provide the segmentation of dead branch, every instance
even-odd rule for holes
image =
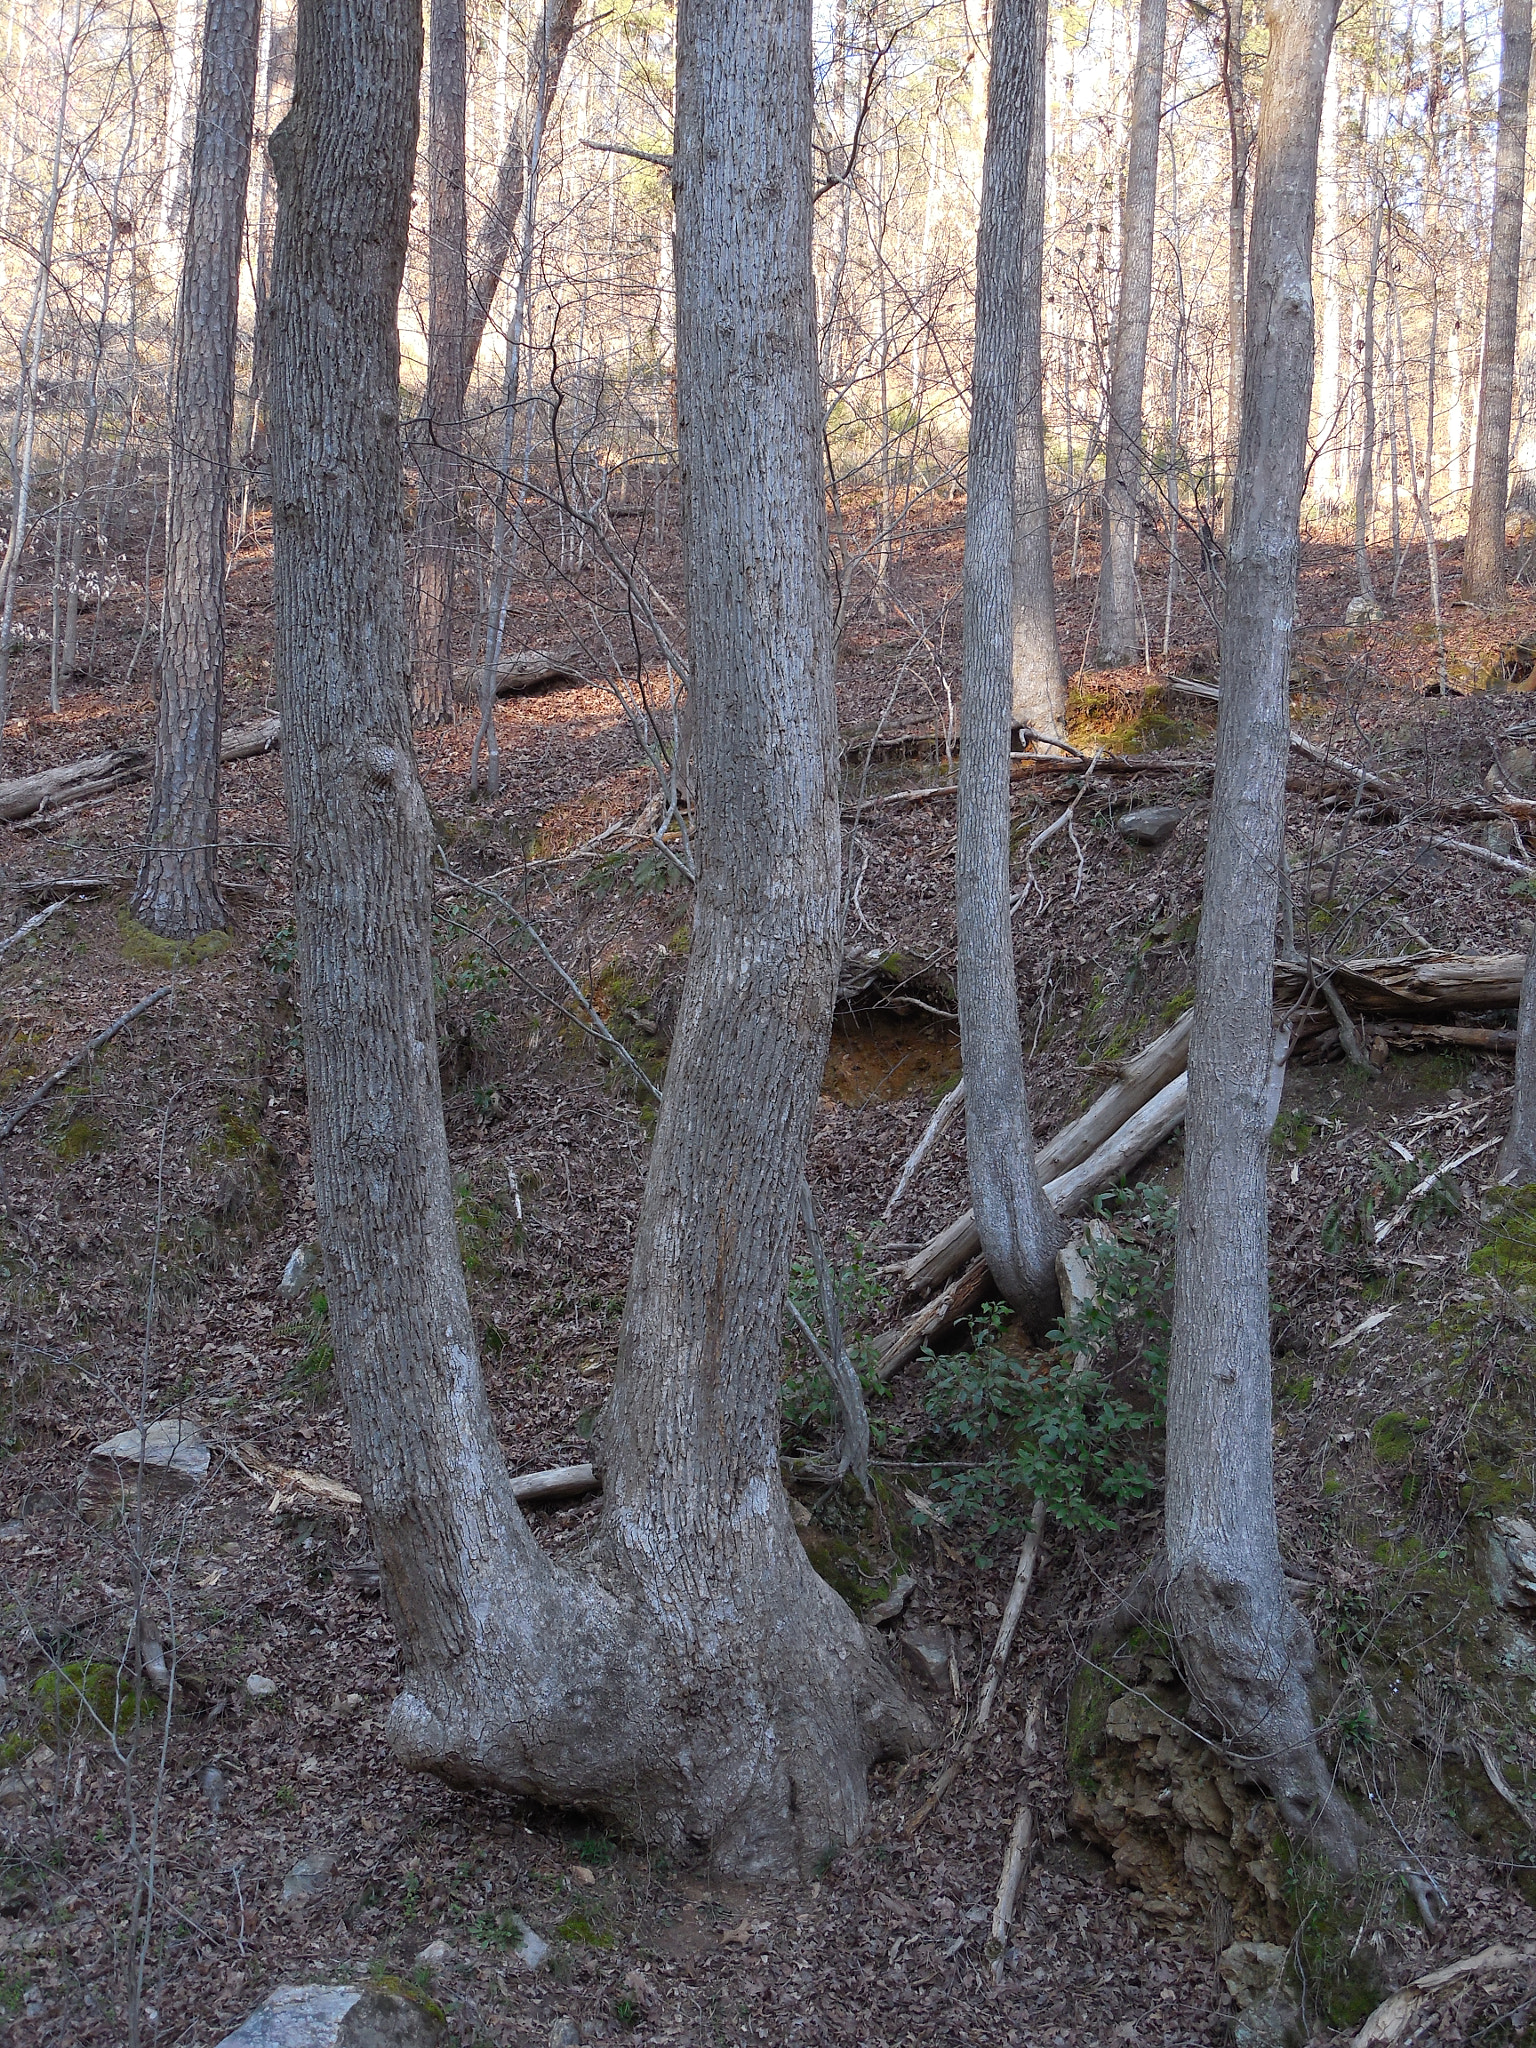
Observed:
[[[1019,1621],[1036,1572],[1043,1536],[1046,1513],[1044,1498],[1035,1499],[1029,1532],[1023,1545],[994,1648],[988,1662],[975,1719],[966,1740],[936,1780],[930,1794],[907,1823],[904,1832],[914,1837],[962,1772],[984,1737],[1000,1687]]]
[[[1001,1982],[1007,1933],[1015,1911],[1019,1891],[1032,1854],[1034,1839],[1034,1821],[1027,1782],[1017,1810],[1004,1859],[993,1917],[989,1944],[994,1982]],[[1042,1702],[1037,1695],[1031,1702],[1026,1722],[1022,1746],[1024,1768],[1027,1772],[1038,1754]]]
[[[142,748],[120,748],[26,777],[0,783],[0,822],[19,823],[24,820],[55,816],[151,775],[152,757]],[[272,716],[226,734],[221,744],[221,762],[227,764],[274,750],[280,742],[279,718]]]
[[[36,913],[0,942],[0,955],[42,926],[59,910],[66,906],[69,897],[59,897],[43,911]]]
[[[84,1063],[116,1034],[170,994],[171,986],[166,984],[143,999],[111,1023],[51,1074],[18,1105],[0,1125],[0,1143],[9,1137],[30,1112],[44,1100],[55,1086]]]
[[[921,1165],[944,1130],[964,1101],[965,1084],[963,1078],[940,1100],[921,1136],[906,1162],[882,1213],[882,1219],[888,1221],[903,1198]]]
[[[1471,1977],[1492,1977],[1508,1974],[1528,1988],[1536,1965],[1536,1949],[1517,1950],[1496,1943],[1477,1954],[1417,1978],[1407,1987],[1394,1993],[1371,2013],[1353,2039],[1352,2048],[1393,2048],[1407,2040],[1437,1993]]]

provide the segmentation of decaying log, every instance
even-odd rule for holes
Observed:
[[[496,690],[497,698],[523,694],[544,685],[584,683],[588,678],[569,656],[546,649],[503,654],[498,664]],[[481,667],[479,663],[455,669],[454,674],[455,695],[462,704],[477,700],[481,682]]]
[[[1187,1012],[1166,1032],[1121,1066],[1121,1077],[1080,1115],[1046,1142],[1037,1152],[1037,1167],[1042,1179],[1051,1184],[1087,1159],[1185,1069],[1192,1017]],[[901,1275],[904,1291],[927,1294],[973,1257],[980,1248],[973,1212],[967,1211],[909,1261]],[[1058,1198],[1056,1186],[1048,1185],[1047,1192],[1063,1214],[1071,1213]]]
[[[1433,1018],[1452,1011],[1516,1008],[1526,958],[1521,954],[1465,955],[1441,951],[1381,958],[1316,959],[1309,968],[1314,984],[1326,976],[1350,1008],[1372,1014]],[[1278,1001],[1299,996],[1310,972],[1304,963],[1281,962],[1275,968],[1275,990]]]
[[[57,814],[131,783],[147,779],[153,766],[149,752],[136,748],[119,748],[30,776],[0,783],[0,822],[16,823],[31,818]],[[279,719],[274,715],[226,733],[221,744],[221,761],[227,764],[274,750],[280,742]]]
[[[1027,1780],[1015,1817],[1003,1865],[992,1922],[989,1949],[994,1982],[1001,1982],[1008,1929],[1013,1918],[1021,1885],[1030,1860],[1034,1838],[1034,1824]],[[1038,1697],[1030,1704],[1022,1745],[1023,1761],[1026,1772],[1038,1757],[1042,1704]]]
[[[965,1269],[906,1323],[883,1340],[877,1357],[876,1376],[883,1384],[920,1353],[926,1343],[980,1306],[993,1284],[986,1259],[979,1256],[979,1238]]]
[[[1516,1050],[1517,1034],[1516,1030],[1413,1022],[1400,1022],[1383,1020],[1372,1027],[1374,1035],[1391,1044],[1426,1045],[1457,1045],[1492,1053],[1513,1056]]]
[[[1353,2048],[1390,2048],[1420,2037],[1420,2028],[1437,1992],[1451,1990],[1469,1978],[1486,1979],[1509,1978],[1516,2005],[1524,2003],[1536,1983],[1536,1948],[1514,1949],[1502,1944],[1495,1944],[1474,1955],[1421,1976],[1376,2007],[1353,2038]]]

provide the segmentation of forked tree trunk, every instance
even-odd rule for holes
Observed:
[[[1463,596],[1478,604],[1501,604],[1506,595],[1506,518],[1519,289],[1532,32],[1531,0],[1504,0],[1494,193],[1473,479],[1462,578]]]
[[[1063,1234],[1037,1173],[1025,1081],[1010,908],[1008,743],[1014,620],[1015,482],[1028,240],[1026,218],[1035,108],[1042,87],[1035,13],[1044,0],[998,0],[995,15],[977,250],[976,312],[963,577],[964,632],[956,868],[958,941],[957,989],[966,1089],[967,1156],[979,1240],[999,1289],[1032,1330],[1043,1330],[1059,1304],[1054,1262]]]
[[[1519,1000],[1514,1097],[1511,1125],[1498,1157],[1497,1179],[1502,1183],[1526,1186],[1536,1183],[1536,939],[1532,943],[1524,972]]]
[[[353,1451],[405,1665],[388,1732],[403,1759],[446,1777],[591,1809],[678,1856],[704,1853],[736,1875],[794,1873],[856,1835],[867,1806],[866,1766],[926,1730],[849,1610],[809,1568],[777,1474],[780,1326],[805,1147],[825,1055],[839,953],[839,797],[811,287],[811,0],[773,0],[755,9],[685,0],[678,22],[679,401],[698,744],[701,866],[692,957],[641,1214],[613,1402],[603,1430],[605,1507],[592,1569],[554,1564],[519,1515],[485,1398],[459,1255],[436,1061],[430,953],[432,827],[413,759],[402,592],[396,308],[408,223],[421,32],[414,0],[301,0],[294,109],[272,142],[281,200],[274,264],[271,398],[277,641],[319,1227]]]
[[[1156,197],[1168,0],[1141,0],[1122,214],[1119,291],[1116,310],[1107,431],[1096,649],[1100,666],[1117,668],[1137,661],[1141,648],[1137,627],[1136,537],[1143,468],[1143,399],[1151,314]]]
[[[261,0],[208,0],[176,335],[164,611],[161,644],[155,776],[145,843],[132,901],[133,915],[164,938],[192,936],[225,924],[216,878],[224,641],[225,556],[238,322],[238,286],[254,115]]]
[[[1243,423],[1230,547],[1216,767],[1199,935],[1186,1119],[1185,1195],[1180,1205],[1167,1427],[1166,1600],[1182,1666],[1194,1694],[1217,1724],[1229,1753],[1273,1792],[1289,1830],[1350,1859],[1351,1822],[1318,1751],[1307,1690],[1315,1646],[1286,1592],[1278,1546],[1272,1468],[1267,1189],[1272,983],[1289,733],[1288,658],[1294,612],[1314,341],[1311,281],[1318,133],[1337,0],[1300,0],[1275,10],[1257,145],[1247,298],[1248,334]]]
[[[1024,260],[1021,299],[1020,421],[1018,438],[1013,549],[1014,612],[1012,662],[1012,722],[1051,738],[1066,738],[1066,683],[1056,625],[1052,531],[1044,439],[1042,336],[1042,292],[1046,179],[1046,98],[1044,90],[1048,25],[1045,5],[1035,6],[1034,53],[1037,87],[1031,116],[1024,210]]]
[[[420,723],[449,722],[453,718],[452,599],[455,523],[464,390],[462,374],[469,296],[466,197],[467,66],[465,0],[431,0],[428,90],[428,368],[422,418],[417,423],[418,494],[413,681],[416,717]]]

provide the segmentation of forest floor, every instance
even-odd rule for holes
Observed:
[[[1271,1156],[1278,1483],[1286,1564],[1319,1643],[1324,1744],[1374,1833],[1363,1909],[1275,1847],[1272,1816],[1225,1780],[1213,1823],[1166,1821],[1217,1782],[1165,1715],[1150,1736],[1072,1694],[1093,1629],[1156,1543],[1156,1492],[1107,1529],[1050,1530],[992,1736],[920,1832],[907,1826],[942,1755],[876,1773],[868,1835],[807,1887],[751,1892],[515,1800],[470,1796],[400,1770],[381,1740],[397,1655],[359,1517],[269,1470],[350,1480],[347,1435],[331,1377],[323,1301],[279,1294],[285,1262],[314,1232],[280,763],[265,756],[226,770],[223,849],[231,931],[189,954],[155,946],[126,917],[146,787],[5,833],[0,937],[55,899],[69,905],[0,959],[0,1114],[107,1023],[164,982],[174,991],[48,1097],[0,1153],[0,2020],[19,2048],[125,2042],[136,1981],[141,2041],[209,2048],[279,1983],[395,1976],[431,1991],[457,2041],[545,2047],[558,2020],[636,2043],[1080,2044],[1257,2042],[1217,1967],[1235,1937],[1291,1947],[1311,2036],[1341,2040],[1387,1988],[1499,1942],[1533,1948],[1536,1646],[1485,1587],[1488,1518],[1536,1506],[1532,1256],[1523,1216],[1482,1202],[1508,1111],[1509,1059],[1464,1048],[1390,1055],[1376,1076],[1326,1056],[1293,1063]],[[464,1247],[493,1407],[515,1472],[582,1460],[610,1378],[649,1131],[649,1108],[518,934],[529,919],[642,1067],[659,1080],[690,929],[687,885],[631,824],[654,785],[593,649],[591,595],[554,576],[519,593],[518,644],[580,650],[593,683],[513,697],[498,708],[502,794],[465,794],[472,719],[420,735],[421,769],[445,850],[438,890],[442,1064]],[[842,641],[843,729],[913,735],[905,750],[849,754],[850,954],[868,985],[838,1019],[809,1165],[856,1336],[896,1320],[891,1268],[966,1206],[962,1119],[951,1127],[888,1224],[880,1211],[936,1100],[957,1076],[949,747],[959,656],[960,513],[944,507],[895,571],[893,601],[851,606]],[[1351,552],[1317,540],[1304,548],[1297,727],[1421,794],[1423,812],[1395,822],[1297,780],[1288,828],[1297,918],[1323,951],[1525,951],[1536,891],[1514,874],[1428,842],[1439,807],[1480,789],[1493,763],[1536,795],[1536,714],[1524,690],[1476,687],[1498,649],[1536,635],[1536,595],[1519,588],[1506,614],[1448,613],[1446,696],[1419,555],[1381,624],[1339,631],[1355,582]],[[1164,687],[1168,675],[1215,678],[1214,634],[1188,588],[1153,671],[1078,678],[1073,736],[1146,755],[1143,775],[1096,780],[1047,851],[1016,929],[1036,1128],[1055,1130],[1189,1000],[1212,749],[1212,707]],[[874,1405],[880,1510],[802,1487],[812,1556],[866,1601],[906,1570],[917,1584],[899,1624],[947,1630],[953,1680],[934,1704],[959,1729],[1005,1601],[1028,1503],[998,1496],[981,1520],[907,1513],[969,1458],[935,1414],[922,1360]],[[15,666],[2,772],[11,777],[152,734],[150,682],[127,592],[50,714],[45,609]],[[86,1482],[91,1447],[144,1417],[186,1417],[213,1451],[206,1479],[124,1518]],[[257,538],[232,576],[229,725],[269,710],[270,565]],[[1530,1972],[1470,1982],[1423,2040],[1528,2039]],[[1041,1835],[999,1977],[984,1954],[1002,1854],[1022,1791]],[[146,1597],[176,1670],[172,1710],[120,1686],[133,1610]],[[1113,1863],[1089,1814],[1119,1770],[1146,1827]],[[1146,801],[1175,803],[1184,822],[1154,853],[1127,844],[1114,819]],[[1018,784],[1019,848],[1067,800],[1058,778]],[[1093,595],[1088,561],[1060,589],[1064,644],[1082,649]],[[796,1367],[787,1394],[788,1448],[816,1448],[818,1400]],[[1147,1258],[1147,1317],[1162,1283],[1155,1197],[1126,1206]],[[534,1514],[543,1541],[575,1546],[597,1510],[590,1501]],[[1378,1246],[1374,1222],[1445,1167],[1400,1230]],[[1155,1643],[1143,1645],[1142,1698],[1173,1698]],[[1178,1193],[1177,1138],[1138,1177]],[[517,1915],[551,1945],[540,1969],[523,1963]],[[1240,1871],[1218,1839],[1231,1818],[1253,1849]],[[1039,1757],[1020,1760],[1029,1703],[1043,1709]]]

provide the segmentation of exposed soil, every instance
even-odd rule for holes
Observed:
[[[636,2042],[1221,2043],[1239,2017],[1216,1963],[1234,1937],[1292,1946],[1315,2038],[1340,2037],[1388,1987],[1497,1942],[1533,1946],[1536,1642],[1485,1591],[1489,1518],[1536,1507],[1532,1255],[1522,1211],[1480,1213],[1494,1153],[1471,1156],[1379,1247],[1373,1230],[1413,1182],[1504,1129],[1510,1062],[1470,1050],[1391,1051],[1371,1078],[1327,1048],[1293,1063],[1272,1159],[1277,1465],[1285,1556],[1319,1639],[1327,1748],[1379,1840],[1368,1898],[1348,1908],[1283,1852],[1252,1788],[1221,1782],[1155,1640],[1084,1690],[1081,1666],[1095,1627],[1156,1541],[1155,1502],[1100,1535],[1050,1532],[991,1738],[920,1833],[904,1831],[942,1757],[879,1773],[869,1836],[807,1888],[749,1893],[606,1838],[581,1819],[465,1795],[401,1772],[380,1739],[396,1658],[362,1524],[345,1506],[252,1474],[273,1466],[350,1479],[320,1300],[279,1294],[285,1262],[314,1235],[279,761],[266,757],[227,770],[223,845],[231,934],[190,954],[150,945],[126,920],[143,786],[5,837],[2,936],[60,895],[69,905],[0,959],[0,1116],[97,1030],[163,982],[174,992],[51,1094],[0,1150],[0,1675],[0,2009],[19,2048],[124,2042],[137,1969],[146,2043],[214,2044],[277,1983],[387,1973],[431,1991],[458,2041],[544,2045],[558,2016]],[[521,593],[518,644],[581,649],[594,680],[500,705],[501,796],[465,796],[472,719],[419,737],[422,774],[442,834],[440,1042],[465,1252],[493,1404],[514,1471],[580,1461],[609,1383],[649,1131],[649,1099],[521,934],[529,919],[636,1062],[659,1083],[688,941],[688,888],[645,838],[622,837],[654,787],[571,588],[552,578]],[[860,1271],[857,1330],[893,1320],[889,1267],[965,1207],[963,1119],[956,1119],[887,1226],[879,1213],[935,1102],[954,1081],[951,722],[959,655],[959,518],[949,507],[909,543],[888,615],[855,605],[844,633],[842,725],[880,751],[849,750],[850,1007],[837,1026],[809,1168],[838,1262]],[[1343,633],[1353,554],[1320,541],[1306,547],[1295,708],[1299,729],[1414,790],[1420,808],[1395,821],[1301,771],[1289,803],[1297,927],[1332,953],[1525,950],[1532,907],[1516,874],[1427,843],[1432,829],[1484,844],[1483,827],[1442,822],[1495,765],[1536,795],[1536,712],[1525,691],[1473,688],[1504,648],[1536,634],[1536,598],[1522,590],[1505,616],[1451,612],[1444,697],[1421,562],[1410,562],[1388,621]],[[1021,1005],[1038,1128],[1052,1130],[1188,1001],[1214,707],[1163,687],[1167,675],[1215,678],[1210,621],[1187,585],[1155,672],[1078,678],[1073,735],[1148,756],[1144,774],[1098,778],[1045,852],[1017,926]],[[935,1440],[919,1364],[876,1406],[881,1510],[797,1482],[817,1563],[867,1604],[906,1569],[918,1583],[902,1622],[948,1629],[957,1695],[933,1702],[959,1731],[1010,1584],[1022,1510],[995,1537],[924,1521],[906,1505],[958,1451]],[[45,638],[17,659],[3,773],[14,776],[151,734],[149,674],[128,592],[51,716]],[[186,1415],[214,1451],[206,1481],[124,1513],[82,1486],[91,1446],[145,1416]],[[230,725],[269,710],[270,568],[258,545],[233,575]],[[1509,1973],[1461,1996],[1426,2041],[1526,2039],[1528,1991]],[[984,1954],[1004,1843],[1027,1792],[1041,1837],[998,1981]],[[175,1669],[172,1708],[133,1687],[132,1614],[143,1604]],[[1043,776],[1018,784],[1016,845],[1023,849],[1078,785]],[[1114,818],[1152,800],[1187,814],[1158,852],[1128,846]],[[1082,647],[1092,596],[1089,557],[1061,591],[1064,645]],[[551,1546],[579,1544],[592,1504],[535,1514]],[[282,1898],[294,1865],[324,1851],[336,1864],[308,1902]],[[538,1972],[519,1961],[513,1913],[552,1944]],[[1176,1139],[1142,1176],[1178,1191]],[[1020,1761],[1031,1700],[1044,1706],[1039,1758]]]

